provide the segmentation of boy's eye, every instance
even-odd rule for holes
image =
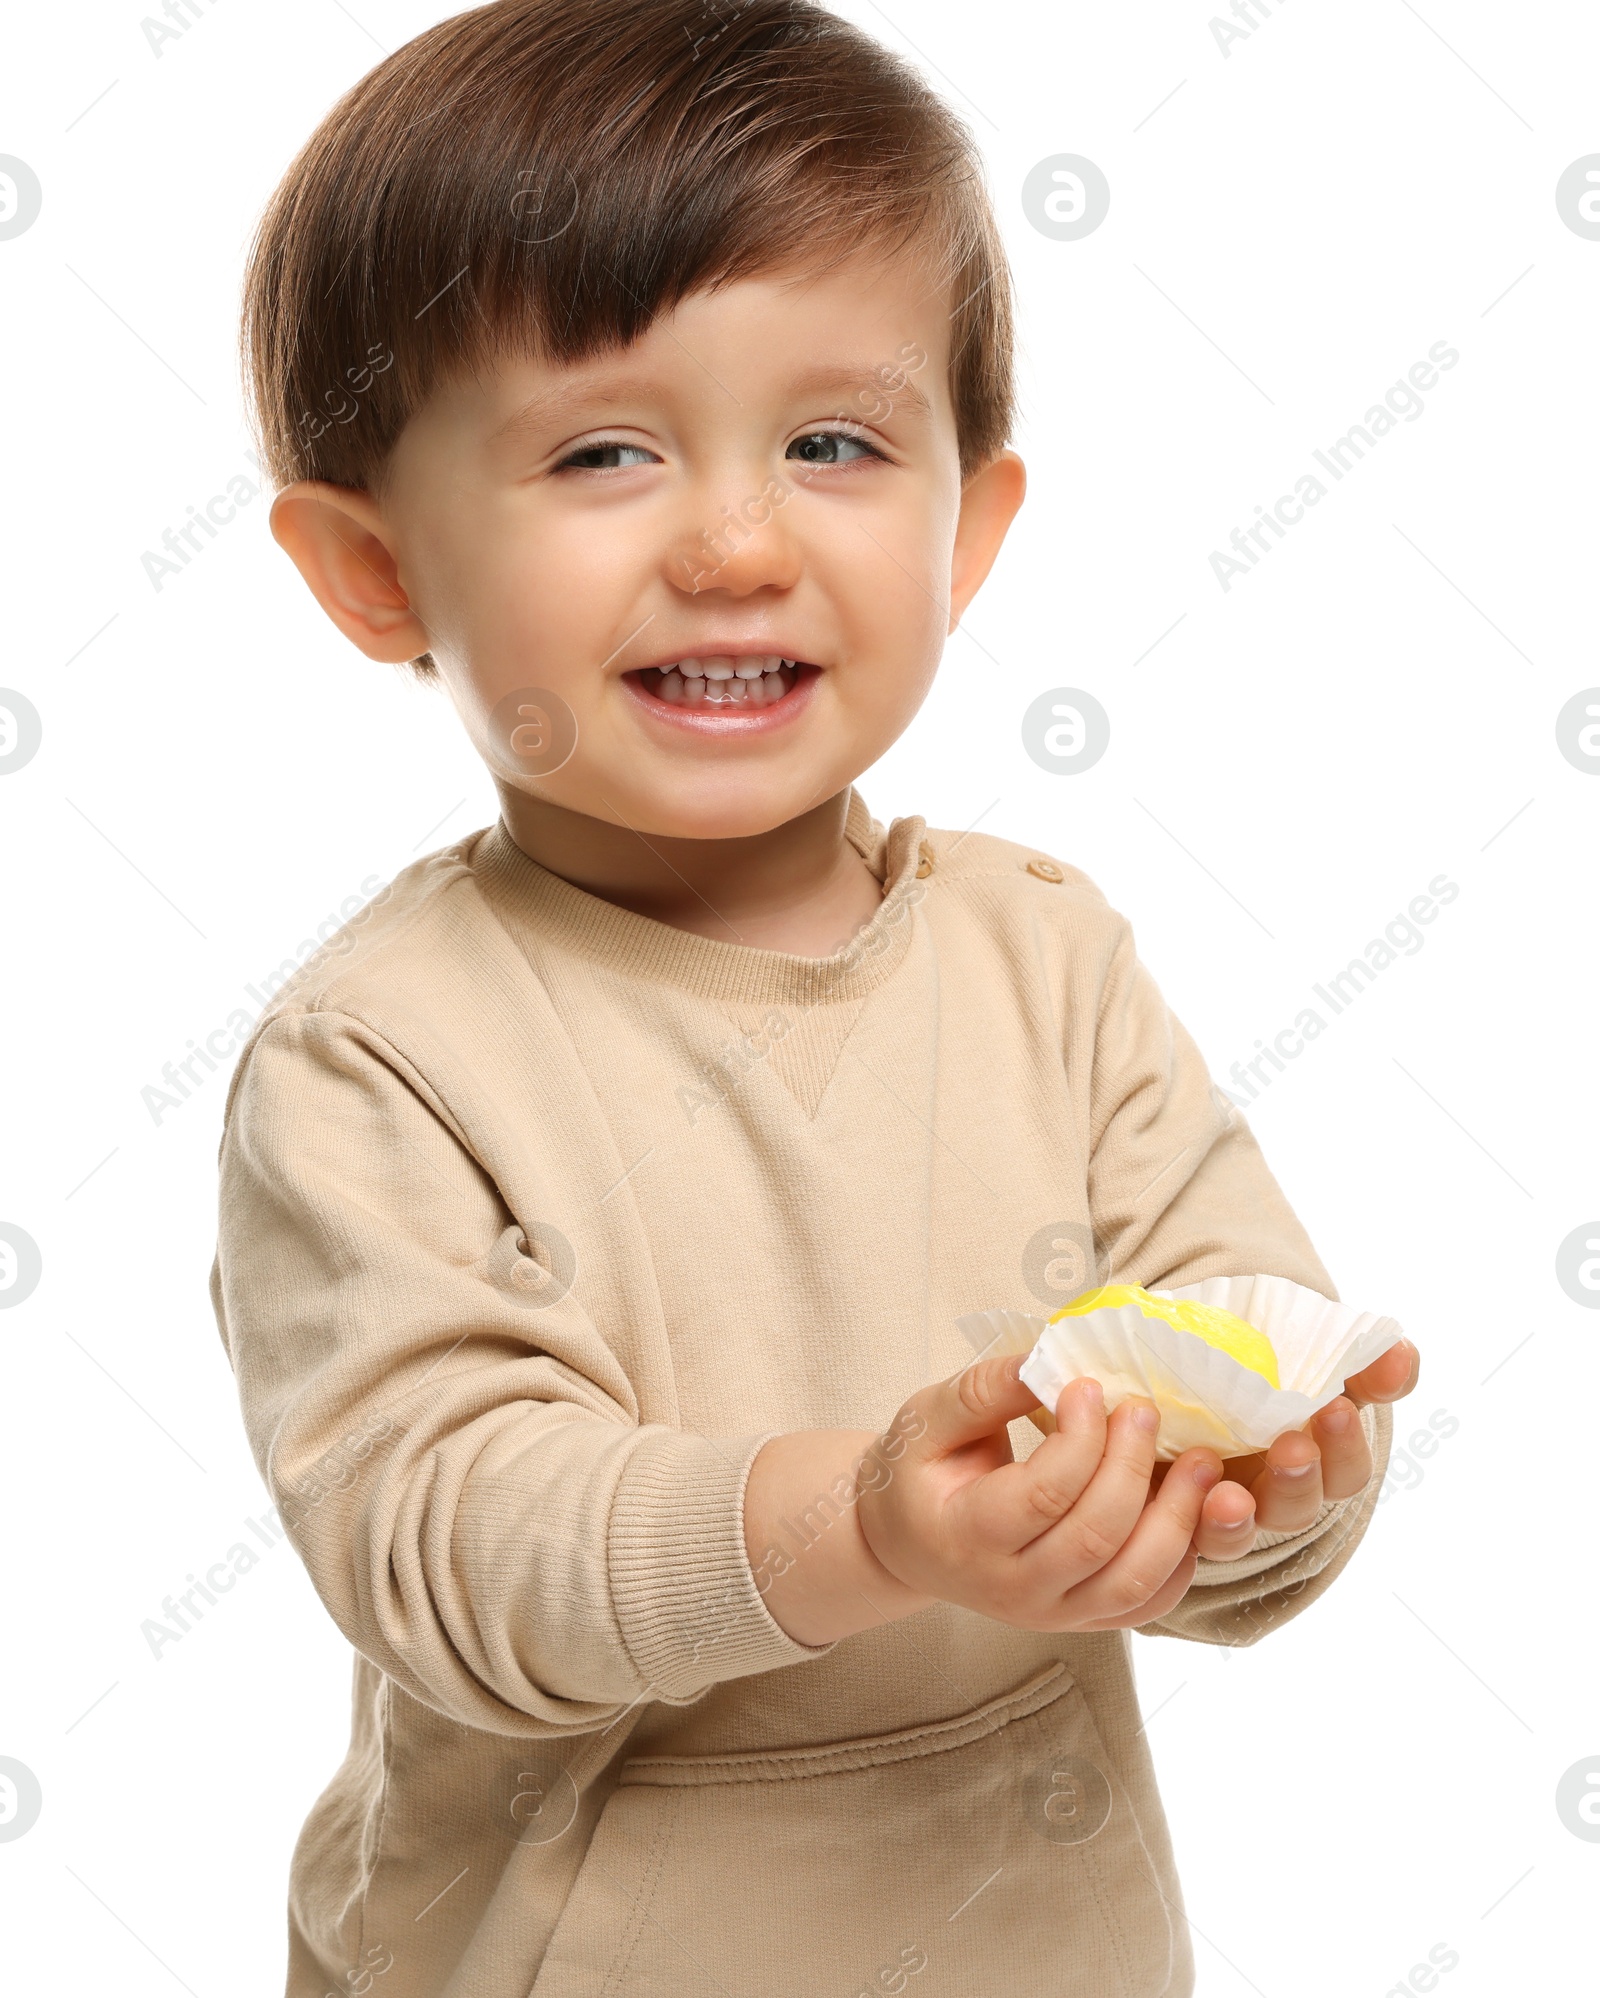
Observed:
[[[882,458],[883,454],[862,439],[843,433],[818,431],[793,440],[788,448],[787,457],[800,459],[813,464],[824,465],[859,461],[859,456]]]
[[[619,460],[618,454],[633,453],[634,457],[625,463],[652,462],[655,455],[642,447],[617,441],[599,440],[578,448],[561,461],[557,469],[571,468],[588,470],[617,469],[624,468],[624,462]]]
[[[785,456],[819,466],[853,463],[868,458],[883,460],[883,454],[863,439],[841,432],[817,431],[792,440]],[[600,470],[623,469],[642,463],[656,462],[656,455],[644,447],[618,441],[600,439],[576,448],[560,461],[556,469]]]

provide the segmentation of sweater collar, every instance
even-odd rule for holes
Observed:
[[[497,917],[535,964],[550,949],[569,951],[635,979],[677,986],[709,1000],[750,1004],[810,1004],[861,997],[895,972],[910,945],[912,910],[922,891],[917,872],[925,822],[919,815],[895,819],[885,832],[852,785],[844,833],[884,888],[883,898],[869,923],[830,957],[810,958],[692,934],[610,903],[552,873],[518,848],[502,820],[479,836],[471,856],[471,868]]]

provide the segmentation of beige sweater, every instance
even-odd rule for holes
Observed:
[[[228,1099],[214,1296],[256,1458],[323,1600],[356,1649],[352,1748],[305,1825],[291,1879],[291,1998],[540,1998],[1014,1991],[1090,1998],[1182,1998],[1193,1989],[1188,1931],[1132,1683],[1130,1633],[1030,1634],[948,1605],[812,1650],[770,1618],[742,1544],[742,1484],[762,1439],[794,1428],[886,1425],[906,1395],[970,1358],[956,1318],[996,1304],[1037,1309],[1022,1266],[1041,1230],[1092,1224],[1103,1278],[1150,1284],[1265,1271],[1337,1294],[1241,1118],[1229,1109],[1135,953],[1130,927],[1082,873],[988,835],[929,832],[916,816],[882,829],[853,794],[847,831],[887,889],[869,929],[832,959],[807,959],[689,935],[596,899],[528,860],[499,825],[412,866],[281,995],[249,1041]],[[1376,1505],[1378,1482],[1231,1564],[1202,1561],[1186,1599],[1153,1629],[1203,1642],[1248,1644],[1313,1601],[1350,1557]],[[844,1491],[789,1524],[793,1551],[838,1522]],[[1381,1473],[1393,1424],[1387,1409],[1362,1413]]]

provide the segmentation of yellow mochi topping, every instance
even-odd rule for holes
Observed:
[[[1050,1321],[1133,1304],[1143,1316],[1158,1318],[1229,1354],[1236,1362],[1262,1376],[1276,1390],[1280,1385],[1275,1352],[1266,1335],[1228,1310],[1191,1301],[1154,1296],[1138,1285],[1109,1285],[1086,1291],[1053,1315]]]

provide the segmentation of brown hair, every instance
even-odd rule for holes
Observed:
[[[376,490],[395,439],[437,382],[498,354],[524,351],[567,364],[629,343],[692,291],[793,266],[821,272],[861,248],[917,248],[953,306],[950,381],[963,479],[1005,447],[1014,418],[1011,281],[976,149],[965,126],[905,62],[811,0],[498,0],[429,29],[378,65],[335,106],[295,160],[267,206],[248,262],[243,309],[246,376],[268,474],[280,486],[305,477]]]

